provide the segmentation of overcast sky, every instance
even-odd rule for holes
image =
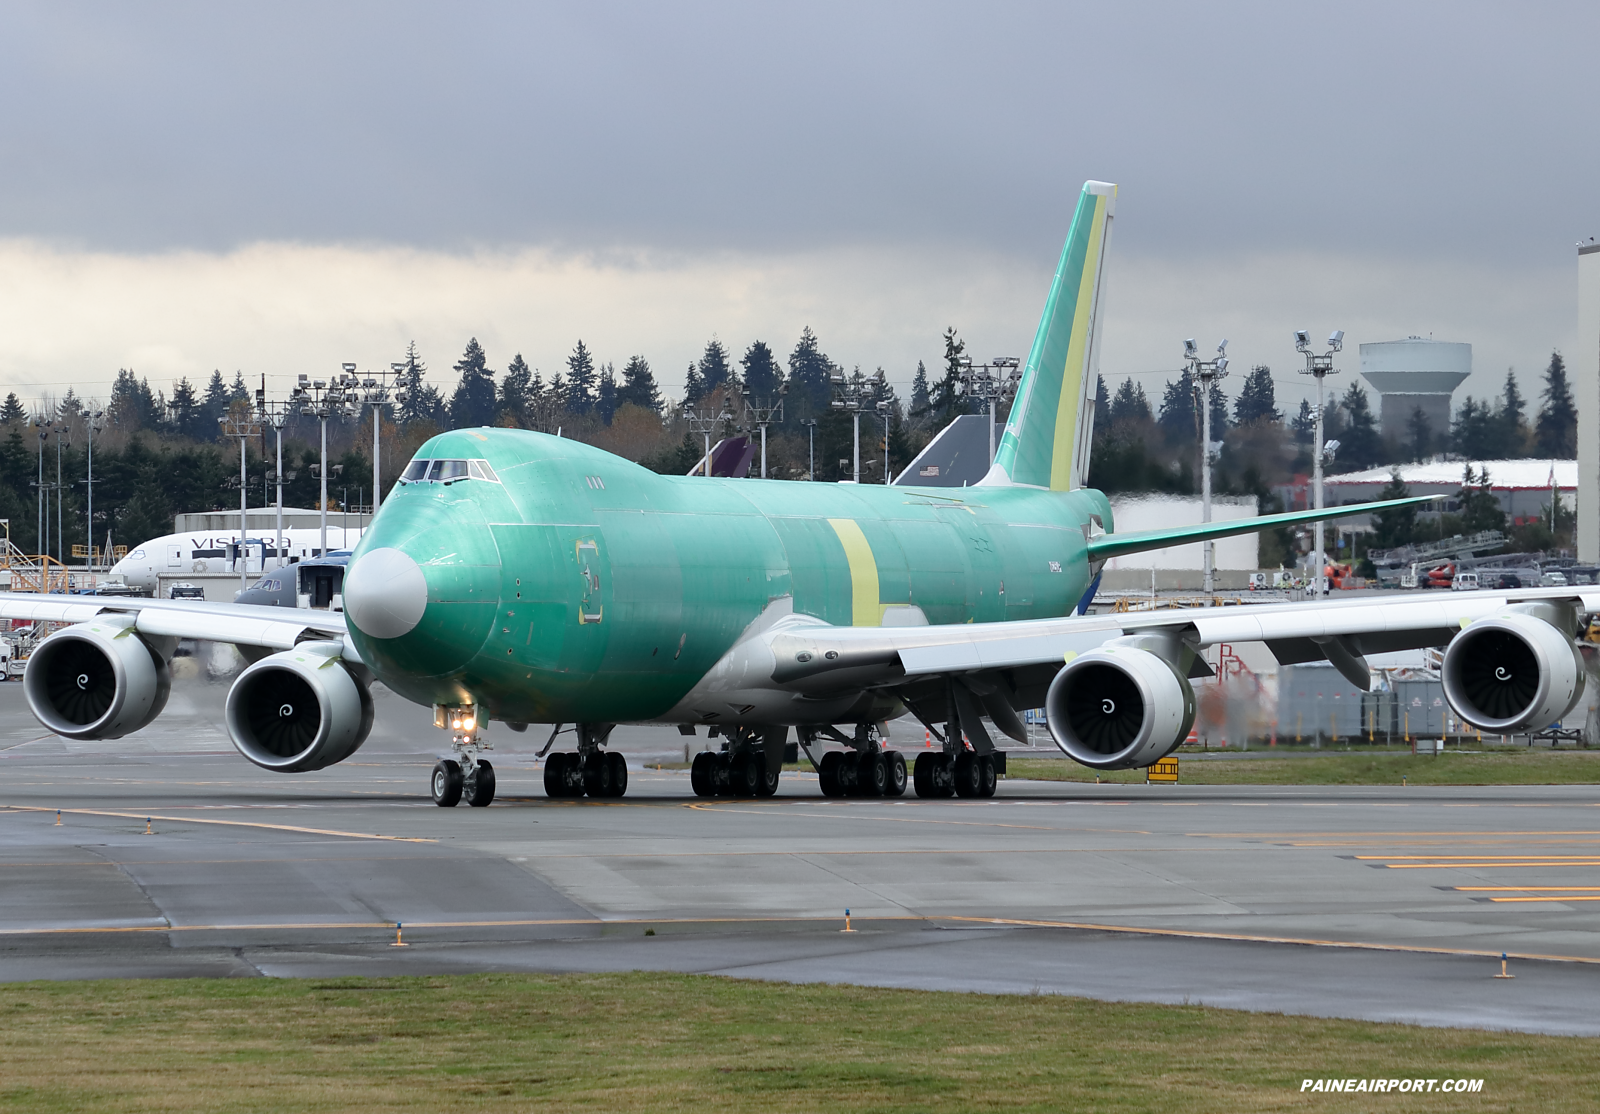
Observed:
[[[603,361],[644,353],[670,391],[713,332],[737,350],[759,336],[784,353],[809,324],[833,358],[909,380],[917,360],[938,361],[943,327],[955,324],[977,355],[1025,354],[1078,189],[1090,177],[1119,183],[1103,370],[1109,379],[1136,372],[1155,394],[1189,335],[1208,347],[1227,335],[1236,367],[1268,362],[1295,399],[1293,328],[1347,329],[1350,344],[1416,334],[1474,343],[1476,373],[1463,392],[1493,390],[1514,364],[1529,395],[1551,349],[1575,343],[1575,241],[1600,234],[1599,9],[1591,4],[694,4],[405,4],[4,4],[0,19],[0,385],[31,399],[70,382],[91,393],[128,365],[158,385],[236,368],[280,386],[348,360],[386,365],[414,338],[440,381],[473,334],[500,367],[518,350],[549,375],[581,335]]]

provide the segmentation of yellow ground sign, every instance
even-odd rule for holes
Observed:
[[[1171,756],[1160,760],[1146,768],[1147,782],[1156,782],[1177,783],[1179,779],[1179,761],[1177,757]]]

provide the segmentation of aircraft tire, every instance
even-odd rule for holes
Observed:
[[[465,796],[470,807],[487,807],[494,799],[496,788],[496,779],[492,764],[481,759],[475,764],[473,776],[467,784]]]
[[[887,781],[884,795],[897,798],[903,796],[907,787],[907,772],[905,758],[899,751],[888,751],[883,756],[887,765]]]
[[[612,796],[612,771],[606,755],[597,752],[582,762],[583,774],[583,790],[589,797],[598,799]]]
[[[761,781],[756,793],[759,797],[768,798],[775,796],[781,776],[781,766],[769,766],[763,754],[761,762]]]
[[[703,751],[696,754],[691,765],[691,786],[696,796],[703,797],[713,796],[715,792],[712,768],[715,756],[709,752]]]
[[[844,795],[839,777],[839,768],[845,756],[839,751],[830,751],[825,753],[819,765],[819,781],[822,794],[827,797],[838,797]]]
[[[581,798],[585,794],[584,771],[581,755],[575,752],[566,752],[565,762],[562,770],[563,796],[569,798]]]
[[[875,751],[867,754],[858,754],[856,764],[856,794],[861,797],[881,797],[886,794],[888,783],[888,765],[885,754]]]
[[[997,786],[997,777],[994,760],[991,755],[983,755],[978,760],[980,780],[979,792],[975,795],[984,798],[994,798]]]
[[[434,767],[431,780],[432,797],[435,804],[441,807],[453,807],[461,800],[463,785],[463,775],[459,764],[452,759],[442,759]]]
[[[954,765],[954,787],[956,795],[963,798],[973,798],[979,796],[982,784],[981,771],[975,755],[970,752],[963,752],[957,756]]]
[[[565,796],[564,775],[564,768],[566,756],[564,752],[555,752],[548,756],[544,769],[544,787],[547,798],[560,798]]]
[[[764,755],[747,752],[741,755],[730,758],[729,773],[729,792],[730,796],[752,798],[758,796],[764,774]]]
[[[625,758],[619,752],[608,752],[604,757],[610,766],[611,772],[611,789],[610,796],[617,798],[623,797],[626,792],[628,781],[627,767]]]
[[[913,780],[916,796],[920,798],[931,798],[941,795],[935,783],[935,766],[942,764],[943,754],[924,753],[917,756],[913,769]]]

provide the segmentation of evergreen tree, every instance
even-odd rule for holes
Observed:
[[[914,427],[920,427],[926,419],[929,406],[929,387],[926,369],[923,362],[919,360],[912,385],[909,410],[910,424]]]
[[[605,425],[609,426],[618,406],[618,387],[613,363],[608,362],[602,370],[596,396],[595,411]]]
[[[1151,408],[1142,386],[1136,386],[1130,376],[1122,384],[1111,401],[1110,408],[1111,424],[1116,425],[1126,422],[1149,422],[1152,417]]]
[[[1473,532],[1492,530],[1505,530],[1505,515],[1498,498],[1492,490],[1490,477],[1487,467],[1483,468],[1475,480],[1470,463],[1464,470],[1463,486],[1458,494],[1464,531]]]
[[[744,370],[744,382],[747,393],[754,399],[776,402],[783,388],[783,372],[767,343],[757,340],[748,347],[740,362]]]
[[[399,373],[396,412],[397,422],[404,427],[420,421],[439,421],[443,404],[437,389],[425,382],[426,365],[420,358],[413,340],[408,346],[405,360]]]
[[[1095,397],[1095,411],[1097,419],[1104,423],[1109,423],[1109,414],[1110,402],[1109,395],[1103,375],[1097,374],[1097,379]]]
[[[486,354],[475,337],[470,339],[462,357],[453,367],[461,376],[450,403],[450,419],[455,429],[490,425],[494,421],[496,392],[493,374],[488,367]]]
[[[566,362],[569,369],[565,386],[565,409],[575,415],[585,415],[592,409],[596,382],[596,371],[592,355],[580,339]]]
[[[1191,445],[1197,441],[1200,430],[1197,405],[1198,390],[1196,382],[1189,369],[1184,369],[1176,381],[1166,382],[1160,405],[1158,423],[1168,445]],[[1121,420],[1117,403],[1113,402],[1114,420]],[[1119,387],[1118,399],[1123,395]]]
[[[1538,416],[1535,431],[1535,449],[1538,456],[1560,459],[1574,459],[1577,455],[1577,417],[1563,360],[1558,351],[1553,353],[1546,374],[1546,387],[1541,396],[1545,402]]]
[[[108,409],[112,422],[129,431],[161,426],[161,415],[147,381],[137,380],[131,371],[124,369],[118,372],[112,387]],[[0,421],[5,421],[4,412],[0,409]]]
[[[698,406],[706,393],[702,378],[695,364],[691,362],[686,369],[684,405],[688,407]]]
[[[1423,461],[1431,454],[1434,437],[1432,429],[1425,412],[1418,405],[1413,411],[1406,423],[1407,441],[1410,459],[1419,462]]]
[[[1412,542],[1415,531],[1416,510],[1414,506],[1403,506],[1382,511],[1373,515],[1373,533],[1370,540],[1369,549],[1390,549]],[[1390,480],[1378,497],[1378,501],[1387,501],[1410,497],[1410,491],[1402,480],[1398,469],[1392,469]]]
[[[73,389],[70,385],[57,408],[57,416],[59,420],[69,423],[82,414],[84,410],[82,402]]]
[[[1213,382],[1210,389],[1210,415],[1211,435],[1213,440],[1221,441],[1229,426],[1228,411],[1228,402],[1219,383]]]
[[[1270,367],[1263,365],[1254,366],[1245,378],[1239,397],[1234,403],[1234,422],[1238,425],[1247,425],[1258,421],[1277,422],[1282,420],[1282,415],[1277,409],[1275,403],[1275,391]]]
[[[517,427],[528,428],[530,415],[530,391],[533,373],[519,352],[514,357],[501,380],[499,390],[499,411],[502,420],[508,417]]]
[[[956,417],[968,411],[967,401],[961,391],[961,379],[964,368],[965,342],[957,339],[957,332],[954,327],[948,327],[943,337],[945,346],[945,373],[930,393],[930,403],[929,412],[935,427],[941,429]]]
[[[1514,369],[1508,367],[1499,415],[1501,430],[1502,451],[1499,455],[1508,458],[1520,458],[1526,454],[1529,431],[1526,424],[1526,404],[1517,384]]]
[[[1454,451],[1466,457],[1478,459],[1493,458],[1495,454],[1491,451],[1496,432],[1495,415],[1487,403],[1480,403],[1469,394],[1457,411],[1450,430],[1450,440]]]
[[[1346,421],[1338,456],[1343,463],[1356,469],[1365,469],[1378,461],[1383,456],[1383,443],[1370,407],[1368,396],[1359,381],[1352,381],[1341,401]]]
[[[14,392],[9,392],[0,408],[0,424],[15,425],[27,420],[27,412]]]
[[[786,412],[792,406],[794,410],[789,419],[796,421],[820,417],[829,414],[832,394],[831,377],[837,368],[820,349],[818,339],[807,325],[789,357],[789,391],[786,402]]]
[[[1309,445],[1314,440],[1316,420],[1314,406],[1306,399],[1302,399],[1297,415],[1291,422],[1291,427],[1296,440]]]
[[[242,370],[236,369],[235,375],[229,388],[230,401],[251,401],[252,393],[242,377]]]
[[[659,414],[662,408],[662,401],[649,364],[641,354],[630,357],[623,370],[623,380],[617,391],[618,405],[632,404]]]
[[[227,411],[232,399],[227,385],[218,369],[213,371],[200,404],[200,414],[196,431],[189,434],[197,440],[214,440],[219,434],[219,420]]]
[[[713,338],[707,345],[698,363],[698,369],[704,393],[709,394],[733,378],[727,350],[717,338]]]
[[[203,438],[199,430],[206,423],[204,410],[187,378],[183,377],[174,384],[172,400],[169,405],[173,432],[180,436],[198,440]],[[207,436],[215,431],[216,424],[213,418]]]

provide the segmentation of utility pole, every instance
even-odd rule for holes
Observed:
[[[284,552],[283,533],[283,485],[282,430],[290,411],[289,405],[282,402],[270,402],[266,400],[264,388],[257,391],[256,400],[257,417],[259,422],[272,427],[276,435],[276,526],[275,547],[276,567],[282,567],[287,564]],[[265,559],[262,566],[265,572]]]
[[[809,446],[808,481],[815,482],[815,430],[818,422],[814,418],[805,420],[802,424],[807,425],[809,436]]]
[[[1306,369],[1302,374],[1313,375],[1317,385],[1317,398],[1313,452],[1314,476],[1314,508],[1319,511],[1324,510],[1323,467],[1328,448],[1324,443],[1324,380],[1327,375],[1337,373],[1332,364],[1334,354],[1342,350],[1343,330],[1335,330],[1328,338],[1329,351],[1321,355],[1312,353],[1308,330],[1296,330],[1296,351],[1306,356]],[[1325,566],[1324,539],[1324,523],[1319,517],[1314,524],[1313,581],[1315,595],[1319,597],[1325,594],[1324,570]]]
[[[890,485],[892,481],[889,460],[889,448],[891,421],[893,416],[893,408],[887,400],[881,400],[875,405],[884,422],[885,430],[883,445],[884,485]]]
[[[863,409],[876,409],[876,403],[888,392],[884,370],[880,367],[872,377],[862,377],[858,367],[851,376],[835,375],[830,377],[834,395],[830,405],[832,409],[851,412],[853,423],[853,482],[859,483],[861,466],[860,449],[860,414]]]
[[[1202,413],[1202,514],[1204,523],[1212,522],[1212,470],[1214,449],[1211,437],[1211,391],[1213,382],[1226,377],[1228,362],[1226,355],[1227,339],[1222,340],[1217,349],[1217,357],[1209,361],[1200,361],[1195,340],[1191,338],[1184,342],[1184,355],[1191,374],[1201,382],[1200,397]],[[1202,541],[1203,565],[1203,591],[1208,595],[1214,591],[1214,540]]]
[[[87,421],[86,447],[87,457],[86,502],[86,533],[87,537],[86,558],[87,587],[93,588],[94,548],[93,544],[92,453],[94,435],[101,431],[104,412],[98,410],[86,413]],[[110,555],[108,551],[106,564],[109,569]]]
[[[248,559],[246,542],[247,530],[247,501],[248,489],[247,466],[247,444],[249,439],[259,435],[261,426],[249,402],[241,400],[234,402],[226,413],[218,418],[225,436],[238,437],[241,457],[240,465],[241,500],[240,507],[240,528],[238,546],[239,571],[241,580],[241,591],[248,587]]]
[[[36,428],[39,440],[37,489],[39,493],[38,522],[36,537],[38,552],[47,565],[48,551],[48,512],[47,491],[43,476],[43,451],[53,423],[50,419],[36,419]],[[48,590],[46,585],[40,590]]]
[[[996,454],[996,402],[1013,398],[1020,382],[1020,359],[1013,357],[997,357],[984,364],[974,364],[969,357],[962,357],[960,363],[962,369],[960,380],[963,395],[970,399],[977,399],[987,404],[989,445],[989,462],[993,464]]]
[[[761,478],[768,478],[767,453],[767,428],[770,423],[783,420],[783,397],[787,389],[787,383],[779,387],[779,398],[773,399],[744,400],[747,421],[759,426],[761,439]]]

